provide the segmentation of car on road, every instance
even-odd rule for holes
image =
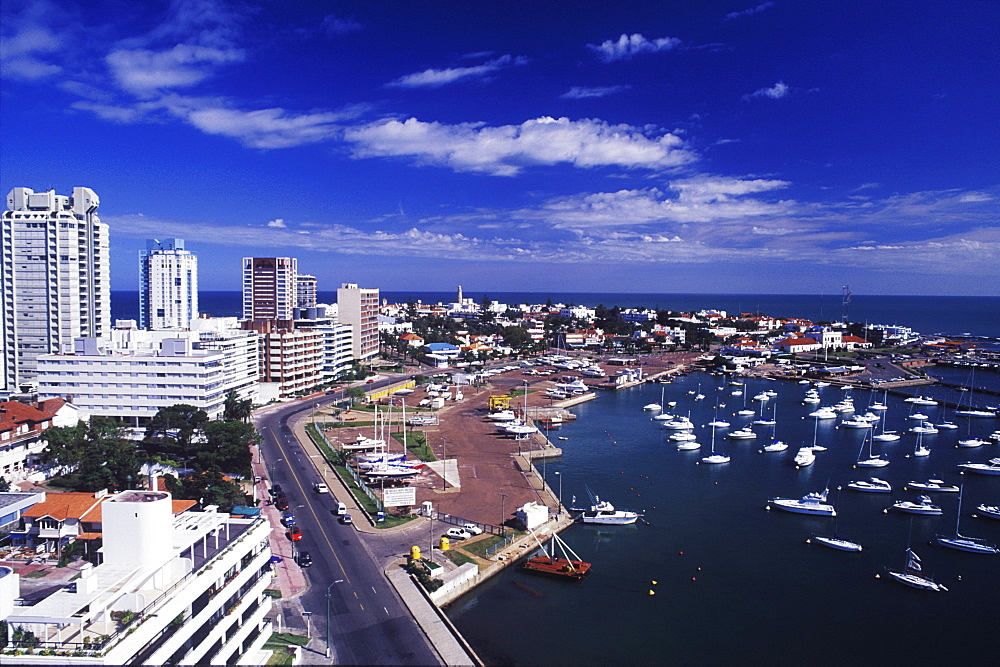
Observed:
[[[285,513],[282,517],[282,523],[287,527],[291,527],[297,524],[296,519],[292,513]]]
[[[461,540],[473,537],[472,533],[463,528],[454,527],[447,530],[444,536],[452,540]]]
[[[270,492],[272,496],[278,496],[283,494],[282,488],[279,484],[275,484],[271,486]]]
[[[346,513],[340,516],[340,523],[344,525],[349,525],[353,524],[353,519],[349,513]]]
[[[298,526],[293,526],[288,532],[289,539],[292,541],[301,541],[303,537],[303,534],[301,530]]]
[[[284,511],[288,510],[290,506],[286,498],[282,497],[275,500],[274,503],[275,507],[280,511]]]
[[[347,509],[346,505],[342,502],[338,502],[337,505],[336,512],[335,510],[336,515],[341,516],[345,515],[347,513]]]
[[[313,563],[313,559],[308,551],[299,551],[296,555],[295,559],[297,563],[301,567],[310,567]]]
[[[315,483],[313,486],[315,493],[324,494],[329,493],[329,487],[324,483]]]

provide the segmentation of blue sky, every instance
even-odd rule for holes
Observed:
[[[199,254],[202,289],[239,289],[241,256],[291,255],[328,290],[346,281],[389,290],[527,291],[832,293],[848,283],[856,294],[1000,294],[1000,80],[1000,3],[994,2],[517,2],[293,2],[193,0],[126,3],[4,0],[1,6],[2,50],[0,190],[92,187],[102,199],[101,218],[111,225],[113,288],[135,289],[138,251],[146,238],[181,237]]]

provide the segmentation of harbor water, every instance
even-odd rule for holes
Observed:
[[[542,578],[511,568],[449,607],[448,616],[486,661],[493,664],[650,663],[681,664],[761,663],[772,664],[996,664],[995,632],[1000,618],[1000,555],[971,554],[928,544],[938,534],[954,534],[959,494],[931,493],[943,516],[912,516],[885,509],[898,499],[916,500],[918,493],[904,489],[908,481],[936,478],[964,487],[961,533],[1000,543],[1000,521],[973,517],[978,503],[1000,504],[1000,477],[958,473],[956,462],[1000,457],[1000,445],[958,450],[957,440],[1000,430],[1000,420],[953,418],[939,406],[919,406],[935,422],[953,419],[961,428],[923,437],[931,455],[912,458],[916,436],[907,433],[895,443],[874,443],[892,463],[882,469],[854,469],[865,431],[837,427],[838,420],[820,420],[815,437],[826,448],[811,466],[797,470],[791,460],[799,447],[813,443],[815,421],[805,415],[819,406],[801,404],[806,387],[790,381],[747,380],[744,395],[755,417],[734,417],[744,404],[723,377],[694,373],[665,386],[650,384],[607,394],[573,408],[580,418],[549,434],[564,451],[561,459],[536,464],[566,503],[589,504],[587,488],[620,508],[642,510],[645,518],[633,526],[574,525],[562,537],[593,569],[587,580],[573,583]],[[679,452],[643,405],[667,401],[678,401],[673,413],[692,416],[701,450]],[[902,569],[908,544],[922,557],[925,570],[950,590],[939,594],[908,588],[886,578],[884,568]],[[765,509],[771,497],[797,498],[827,488],[838,517],[816,517]],[[756,440],[729,440],[725,434],[761,415],[776,415],[775,436],[790,445],[784,453],[760,453],[771,436],[771,427],[755,426]],[[889,395],[886,428],[903,432],[915,423],[907,418],[911,404]],[[844,552],[805,542],[811,535],[836,533],[863,545],[862,553]],[[846,489],[847,482],[873,476],[892,482],[892,494],[866,494]],[[732,427],[716,429],[715,450],[732,456],[729,464],[699,464],[708,451],[716,411]],[[840,388],[821,388],[822,406],[842,399]],[[856,390],[852,397],[861,414],[875,396]],[[752,397],[767,389],[779,394],[762,405]]]

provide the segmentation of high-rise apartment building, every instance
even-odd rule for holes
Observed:
[[[301,308],[311,308],[317,306],[317,280],[315,276],[303,274],[298,274],[296,281],[296,296],[297,306]]]
[[[379,303],[379,290],[359,288],[357,284],[343,283],[337,292],[338,313],[339,323],[351,325],[354,333],[353,352],[356,361],[364,361],[377,356],[379,347],[378,325]]]
[[[243,261],[243,319],[252,321],[273,320],[290,323],[294,317],[293,310],[296,305],[296,291],[297,259],[288,257],[251,258],[246,256]]]
[[[0,320],[2,326],[0,384],[5,389],[16,389],[18,384],[32,381],[36,377],[38,356],[72,348],[74,338],[103,336],[111,326],[108,227],[98,217],[99,198],[90,188],[74,187],[72,196],[56,195],[54,191],[36,193],[31,188],[17,187],[9,192],[0,230]]]
[[[184,239],[169,238],[162,241],[151,239],[147,240],[145,250],[140,251],[139,327],[151,330],[190,328],[192,321],[198,319],[198,282],[197,255],[185,250]]]

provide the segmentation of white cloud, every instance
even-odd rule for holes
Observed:
[[[267,222],[266,226],[270,228],[284,228],[287,226],[282,218],[278,218]]]
[[[729,21],[734,19],[753,15],[769,9],[774,6],[774,2],[766,1],[748,9],[729,13],[723,19],[723,21]]]
[[[3,76],[23,80],[36,80],[61,72],[63,67],[45,61],[42,56],[59,50],[61,46],[61,39],[47,28],[32,25],[28,25],[11,37],[0,38],[0,66]]]
[[[641,34],[637,33],[632,35],[622,34],[618,40],[608,40],[598,45],[588,43],[587,47],[596,53],[600,59],[606,62],[629,59],[636,55],[644,53],[653,53],[672,50],[682,45],[682,40],[672,37],[666,37],[649,40]]]
[[[165,89],[187,87],[197,84],[209,77],[216,66],[243,60],[244,52],[238,49],[221,49],[183,44],[179,44],[170,50],[157,52],[143,49],[114,51],[105,58],[112,75],[121,88],[140,97],[149,97]]]
[[[777,100],[786,97],[790,92],[790,87],[782,81],[778,81],[773,87],[759,89],[750,94],[744,95],[744,99],[748,99],[764,97]]]
[[[614,166],[628,168],[663,169],[678,167],[693,160],[695,156],[676,135],[668,133],[657,136],[649,136],[637,128],[627,125],[611,125],[603,121],[587,119],[574,121],[566,118],[540,117],[520,124],[491,127],[476,123],[450,124],[421,121],[415,118],[385,121],[345,129],[344,139],[355,146],[354,153],[356,157],[390,156],[409,156],[421,163],[447,166],[458,171],[474,171],[500,175],[515,175],[526,165],[550,165],[565,163],[578,167]]]
[[[425,87],[438,87],[461,80],[473,78],[481,78],[498,71],[505,67],[527,64],[528,58],[505,55],[476,66],[441,69],[429,69],[401,77],[387,84],[388,86],[408,88]]]
[[[340,18],[332,14],[324,17],[321,23],[321,29],[329,35],[334,36],[346,34],[364,29],[362,24],[351,18]]]
[[[629,85],[614,85],[612,86],[588,87],[573,87],[568,91],[559,96],[562,98],[569,99],[598,98],[616,94],[629,89]]]
[[[241,111],[222,107],[188,108],[182,103],[171,108],[174,112],[205,133],[226,136],[238,139],[246,146],[265,149],[286,148],[329,140],[338,136],[340,132],[339,124],[346,116],[342,113],[329,112],[297,114],[278,108],[264,109],[252,111]]]

